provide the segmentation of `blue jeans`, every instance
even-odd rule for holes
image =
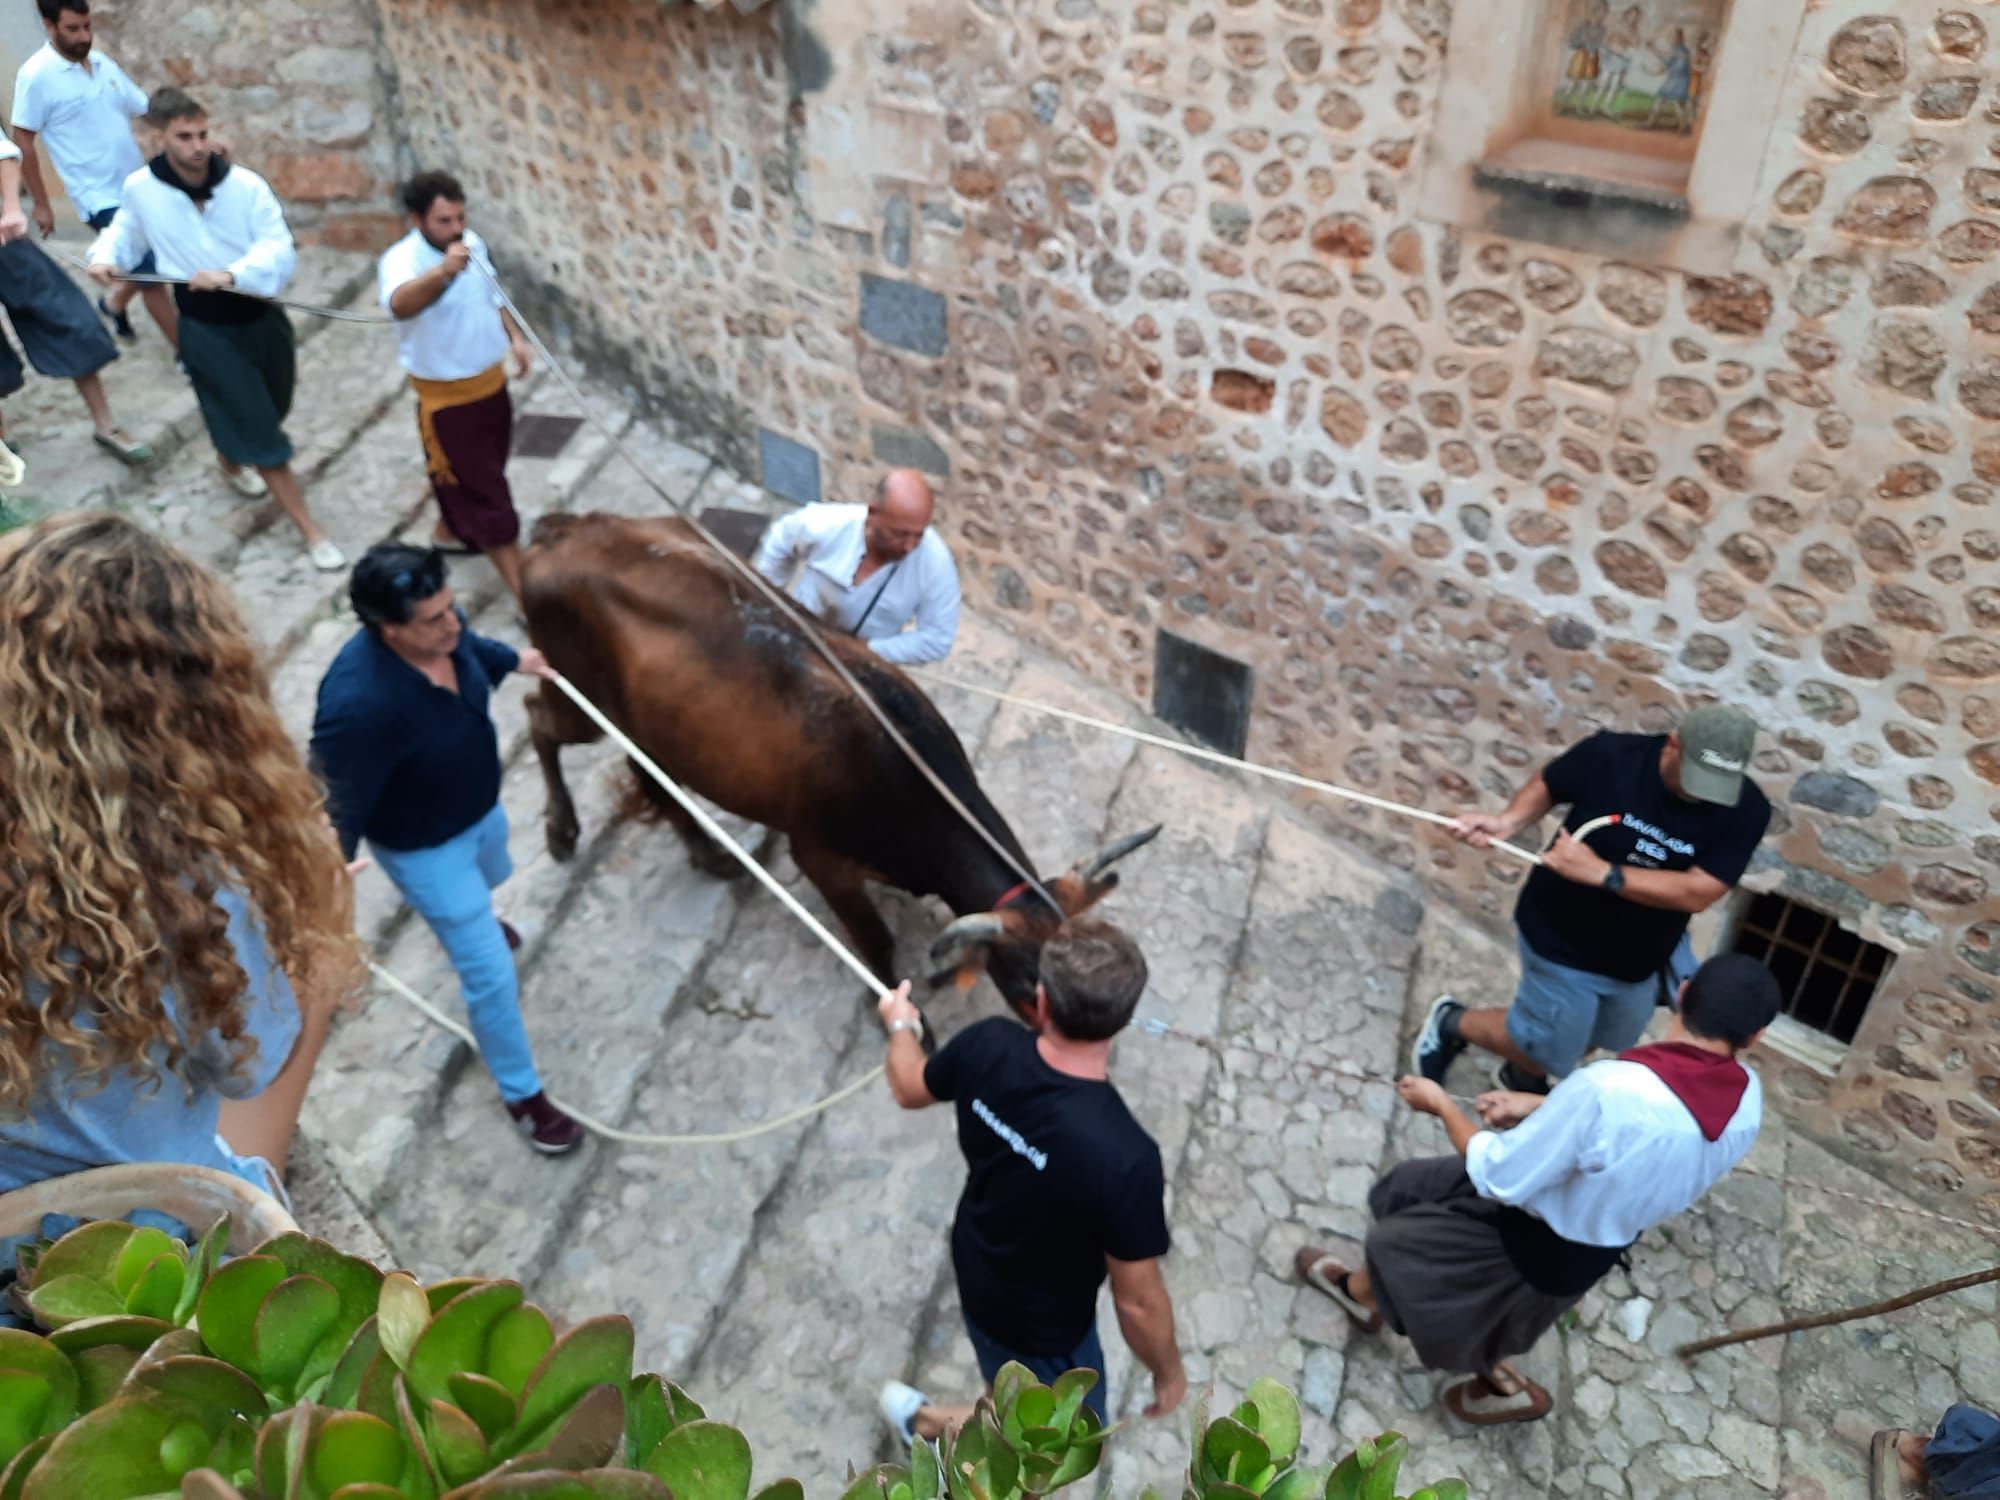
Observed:
[[[966,1318],[965,1325],[983,1377],[989,1389],[1002,1366],[1011,1361],[1023,1364],[1042,1384],[1053,1385],[1057,1378],[1071,1369],[1090,1369],[1098,1375],[1097,1384],[1086,1394],[1084,1404],[1107,1426],[1108,1393],[1104,1354],[1094,1320],[1082,1343],[1065,1355],[1031,1355],[1010,1349],[983,1331]]]
[[[515,963],[489,894],[512,874],[505,810],[498,802],[478,823],[437,847],[408,851],[388,850],[370,842],[371,853],[413,909],[421,915],[439,939],[459,976],[471,1026],[483,1057],[505,1101],[517,1104],[542,1090],[521,1016]]]
[[[1615,1052],[1631,1047],[1643,1036],[1660,996],[1660,979],[1657,973],[1636,981],[1627,981],[1559,964],[1542,956],[1516,934],[1523,973],[1506,1021],[1508,1037],[1554,1080],[1573,1072],[1588,1049],[1599,1048]]]

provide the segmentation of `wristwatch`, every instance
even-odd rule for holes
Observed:
[[[907,1031],[915,1033],[920,1040],[923,1033],[923,1023],[919,1017],[912,1016],[899,1018],[886,1025],[886,1033],[892,1036],[897,1033]]]
[[[1625,885],[1625,877],[1623,867],[1612,863],[1608,868],[1602,884],[1602,888],[1614,894],[1621,893]]]

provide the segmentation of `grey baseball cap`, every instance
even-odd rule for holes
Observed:
[[[1680,773],[1681,789],[1692,798],[1731,807],[1738,804],[1758,728],[1753,718],[1737,708],[1709,704],[1689,712],[1677,727],[1681,746]]]

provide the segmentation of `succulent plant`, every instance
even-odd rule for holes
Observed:
[[[0,1327],[0,1500],[515,1500],[806,1500],[798,1481],[784,1478],[751,1494],[752,1450],[739,1430],[711,1419],[685,1391],[653,1374],[633,1374],[634,1328],[624,1317],[592,1318],[561,1334],[514,1282],[462,1278],[425,1287],[294,1232],[224,1263],[225,1224],[190,1249],[156,1228],[101,1221],[20,1250],[24,1302],[48,1334]],[[907,1465],[882,1465],[852,1477],[843,1500],[1036,1500],[1097,1469],[1109,1431],[1083,1402],[1098,1376],[1073,1370],[1046,1386],[1019,1364],[1005,1366],[965,1427],[938,1445],[918,1441]],[[1210,1421],[1206,1398],[1197,1408],[1185,1500],[1391,1500],[1408,1443],[1393,1432],[1363,1444],[1338,1465],[1302,1466],[1298,1402],[1278,1383],[1260,1379],[1232,1412]],[[1468,1500],[1460,1480],[1421,1490],[1408,1500]]]

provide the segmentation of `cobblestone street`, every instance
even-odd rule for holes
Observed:
[[[940,687],[986,788],[1044,870],[1154,821],[1167,831],[1131,862],[1104,913],[1141,937],[1154,970],[1144,1014],[1202,1041],[1129,1034],[1112,1074],[1166,1155],[1176,1247],[1168,1266],[1192,1382],[1235,1392],[1261,1373],[1299,1389],[1317,1456],[1390,1426],[1413,1435],[1410,1486],[1458,1472],[1481,1500],[1551,1496],[1862,1499],[1869,1433],[1884,1425],[1928,1426],[1954,1398],[2000,1406],[2000,1335],[1992,1286],[1883,1318],[1678,1360],[1674,1346],[1706,1333],[1869,1301],[1990,1264],[1992,1239],[1930,1218],[1772,1113],[1749,1164],[1688,1217],[1654,1233],[1523,1363],[1558,1399],[1549,1421],[1480,1433],[1453,1423],[1403,1342],[1352,1337],[1339,1311],[1290,1275],[1297,1244],[1359,1236],[1368,1184],[1392,1160],[1447,1149],[1441,1129],[1403,1114],[1392,1089],[1418,1017],[1436,992],[1503,1004],[1512,986],[1513,948],[1339,837],[1324,810],[1168,753]],[[908,1379],[943,1399],[970,1392],[978,1378],[954,1300],[945,1239],[962,1171],[947,1112],[900,1113],[882,1088],[777,1134],[726,1148],[663,1151],[595,1143],[559,1162],[534,1157],[513,1135],[479,1059],[379,989],[338,1022],[309,1101],[294,1185],[305,1227],[423,1274],[516,1276],[559,1317],[623,1310],[637,1322],[641,1366],[661,1369],[751,1436],[761,1482],[790,1472],[830,1500],[847,1466],[889,1451],[874,1397],[884,1379]],[[752,883],[722,883],[689,868],[672,833],[618,818],[613,752],[569,751],[584,837],[573,862],[556,865],[541,842],[542,790],[517,685],[497,694],[517,873],[499,903],[524,936],[524,1011],[552,1090],[627,1131],[721,1131],[828,1094],[881,1058],[873,1007],[830,955]],[[146,521],[223,572],[272,657],[280,705],[303,740],[319,675],[351,629],[338,578],[312,572],[288,526],[230,496],[159,340],[141,319],[141,343],[106,375],[119,418],[160,457],[130,475],[90,449],[87,423],[68,388],[37,381],[7,411],[31,474],[13,503],[30,513],[107,502]],[[417,433],[386,329],[305,325],[294,433],[311,505],[350,556],[388,536],[422,540],[431,523]],[[657,514],[660,502],[587,424],[554,459],[517,458],[511,470],[524,517],[560,508]],[[1132,706],[973,616],[948,672],[1022,697],[1139,724]],[[592,384],[588,396],[652,473],[693,508],[778,504],[636,413],[629,392]],[[1130,1423],[1110,1463],[1113,1494],[1178,1493],[1187,1422],[1157,1422],[1104,1306],[1114,1404]],[[440,948],[376,871],[363,877],[359,918],[381,964],[456,1013],[458,994]],[[373,308],[367,261],[312,251],[293,296]],[[478,629],[518,642],[513,606],[482,562],[455,576]],[[944,917],[938,905],[883,896],[911,973]],[[929,1005],[946,1033],[1000,1005],[984,983]],[[578,415],[545,371],[515,395],[524,413]],[[1450,1082],[1462,1094],[1488,1086],[1468,1057]],[[779,846],[766,858],[817,906]]]

